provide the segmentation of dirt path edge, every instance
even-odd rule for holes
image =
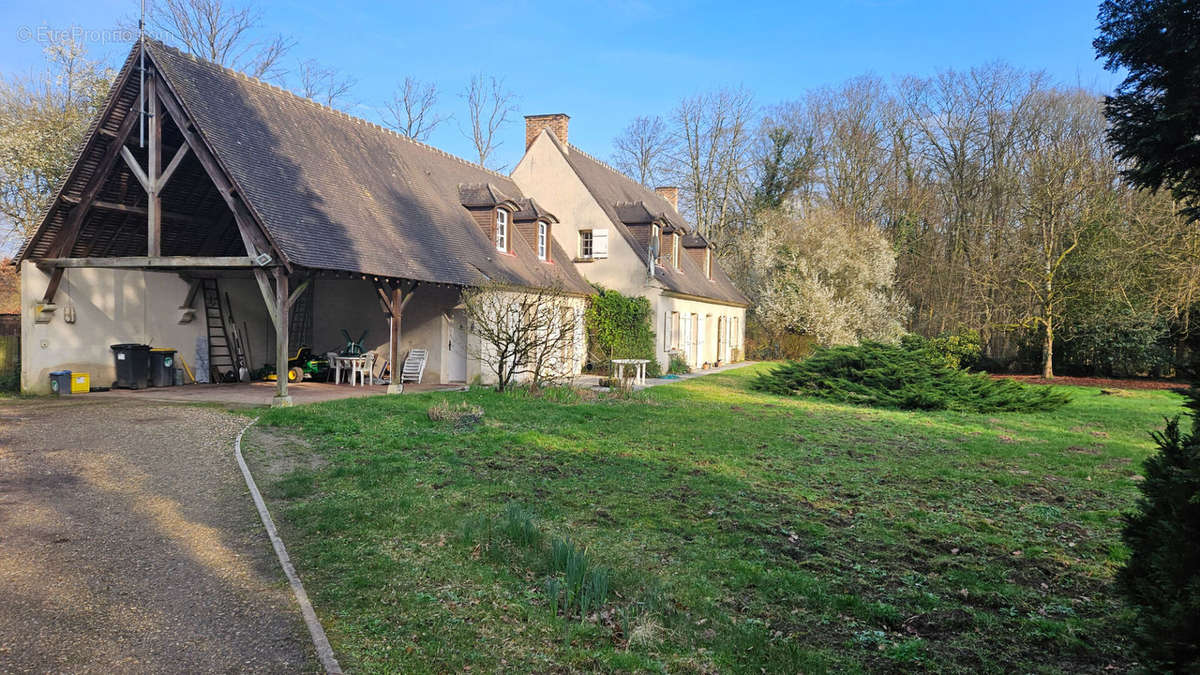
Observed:
[[[242,439],[246,431],[257,422],[259,418],[253,418],[238,434],[235,441],[235,457],[280,564],[287,578],[303,616],[319,658],[326,672],[331,675],[342,675],[343,671],[337,661],[330,643],[290,559],[283,541],[279,535],[262,496],[244,459],[241,447]]]

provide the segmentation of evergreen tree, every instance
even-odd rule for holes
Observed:
[[[1192,221],[1200,217],[1200,91],[1195,84],[1200,78],[1200,7],[1188,0],[1104,0],[1099,10],[1100,34],[1093,44],[1108,70],[1128,72],[1114,95],[1106,100],[1106,113],[1110,122],[1109,138],[1115,146],[1117,158],[1128,164],[1125,174],[1134,185],[1155,190],[1168,187],[1187,207],[1182,210]]]
[[[1200,672],[1200,434],[1196,428],[1200,408],[1200,389],[1192,388],[1187,405],[1191,409],[1192,429],[1190,433],[1181,432],[1178,418],[1170,420],[1163,432],[1153,434],[1160,450],[1145,462],[1145,479],[1140,486],[1142,495],[1133,514],[1128,517],[1123,535],[1132,555],[1118,576],[1118,586],[1136,612],[1135,638],[1148,667],[1176,672]]]

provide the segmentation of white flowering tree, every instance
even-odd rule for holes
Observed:
[[[802,213],[777,209],[758,214],[756,234],[743,238],[739,259],[747,261],[745,273],[753,290],[754,314],[768,332],[777,335],[790,331],[807,333],[824,345],[853,344],[866,340],[895,341],[903,332],[903,323],[909,308],[895,289],[896,256],[885,235],[872,225],[858,224],[827,207],[813,207]]]

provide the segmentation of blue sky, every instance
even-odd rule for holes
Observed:
[[[443,112],[466,118],[459,93],[473,72],[499,75],[517,95],[520,114],[563,112],[571,114],[570,141],[587,151],[608,158],[614,136],[636,115],[668,113],[679,98],[726,85],[745,85],[764,106],[800,97],[805,91],[867,73],[889,78],[1004,60],[1022,68],[1044,70],[1056,80],[1109,92],[1119,80],[1094,59],[1091,44],[1095,32],[1097,0],[919,2],[914,0],[829,0],[822,2],[661,2],[638,0],[581,3],[532,1],[374,3],[297,1],[262,5],[267,28],[291,36],[297,43],[286,65],[311,57],[357,78],[352,112],[376,120],[382,102],[406,74],[438,84]],[[105,30],[137,12],[137,0],[59,0],[39,3],[4,3],[0,20],[8,35],[0,40],[0,72],[27,71],[41,60],[37,40],[22,40],[22,28]],[[439,129],[430,142],[452,153],[472,157],[471,147],[453,119]],[[499,162],[511,166],[522,152],[523,132],[519,117],[506,131]],[[92,51],[118,61],[129,45],[107,43],[96,33]]]

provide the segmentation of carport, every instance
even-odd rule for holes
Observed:
[[[45,380],[45,372],[57,366],[104,373],[109,343],[142,339],[178,349],[186,361],[197,362],[191,351],[197,337],[212,338],[206,315],[206,289],[216,289],[222,322],[228,308],[249,367],[287,363],[295,345],[339,346],[342,327],[357,337],[367,332],[384,358],[395,363],[401,337],[401,312],[421,284],[416,280],[342,269],[323,269],[296,263],[273,236],[206,139],[156,62],[164,56],[147,48],[144,61],[136,46],[124,67],[67,180],[61,186],[43,222],[19,254],[28,302],[23,304],[32,341],[23,376],[32,381]],[[320,285],[338,324],[321,326],[334,335],[314,335],[315,288]],[[430,299],[453,305],[459,289],[447,284],[431,284]],[[287,377],[276,379],[273,405],[290,404]],[[221,360],[219,340],[209,340],[209,364]],[[39,359],[39,350],[53,352],[51,359]],[[95,325],[99,315],[111,325]],[[103,374],[94,383],[106,384]],[[142,314],[140,326],[132,317]]]

